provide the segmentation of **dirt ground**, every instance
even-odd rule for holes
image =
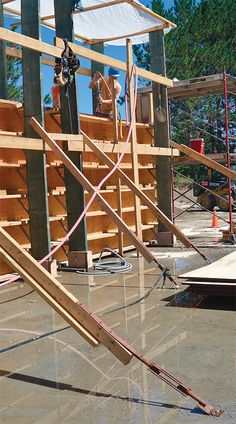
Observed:
[[[234,424],[236,420],[236,380],[235,357],[236,350],[235,335],[235,299],[225,298],[205,298],[199,304],[199,299],[186,293],[181,289],[179,294],[169,281],[164,289],[156,288],[146,299],[132,306],[126,306],[142,297],[157,279],[159,272],[155,265],[149,264],[142,258],[137,258],[135,252],[129,252],[125,257],[134,267],[126,274],[103,276],[82,276],[76,273],[58,272],[58,279],[69,290],[100,316],[109,311],[103,318],[118,334],[126,339],[149,359],[153,360],[186,384],[203,399],[218,409],[220,403],[225,410],[221,417],[215,419],[204,414],[196,406],[196,402],[190,398],[185,398],[148,371],[146,367],[135,358],[125,367],[108,351],[102,346],[93,349],[50,308],[44,301],[23,282],[1,288],[0,343],[1,362],[0,379],[0,423],[13,424],[129,424],[205,424],[213,421],[222,424]],[[211,216],[207,213],[196,210],[182,215],[175,222],[194,239],[203,248],[206,255],[215,260],[233,251],[235,246],[224,247],[219,241],[219,229],[211,229]],[[178,246],[170,249],[156,247],[151,249],[158,261],[169,268],[174,276],[204,265],[203,259],[195,252]],[[179,212],[183,210],[183,202],[178,205]],[[112,311],[122,306],[120,311]]]

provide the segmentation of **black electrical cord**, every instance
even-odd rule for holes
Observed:
[[[38,335],[32,337],[22,341],[14,344],[5,348],[0,349],[0,353],[3,353],[14,349],[38,340],[44,338],[48,336],[53,335],[60,332],[70,328],[72,326],[65,326],[67,327],[59,328],[59,329],[48,332]]]
[[[124,309],[128,308],[135,305],[139,303],[148,297],[151,293],[156,287],[161,280],[162,276],[163,278],[163,282],[162,287],[164,287],[165,280],[170,274],[170,272],[168,268],[166,266],[164,269],[158,277],[153,284],[144,294],[144,295],[135,301],[129,304],[107,311],[100,315],[98,316],[102,317],[111,313]]]
[[[61,265],[59,268],[60,271],[66,271],[71,272],[69,271],[75,272],[81,275],[91,276],[101,276],[114,274],[118,274],[130,271],[132,270],[132,265],[122,257],[116,252],[111,249],[107,247],[102,250],[102,251],[98,260],[98,262],[93,265],[94,270],[88,271],[80,269],[74,267],[70,267]],[[108,252],[117,257],[117,259],[113,261],[110,260],[105,262],[101,262],[102,256],[104,252]]]
[[[12,298],[8,300],[1,302],[0,301],[0,305],[3,304],[5,304],[13,301],[16,300],[23,298],[33,293],[35,291],[33,290],[32,290],[27,293],[20,296],[18,296],[14,298]]]
[[[100,315],[98,316],[101,317],[113,313],[120,310],[128,308],[132,306],[136,305],[148,297],[151,293],[156,287],[161,280],[162,276],[163,278],[163,282],[162,287],[164,287],[165,280],[168,275],[170,275],[170,271],[166,266],[150,288],[144,293],[144,295],[135,301],[129,304],[107,311]],[[0,349],[0,353],[3,353],[14,349],[41,339],[55,334],[65,330],[71,328],[71,326],[67,326],[58,329],[35,336],[14,344],[5,348]]]

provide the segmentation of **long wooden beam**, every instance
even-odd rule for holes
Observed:
[[[73,13],[76,14],[78,14],[95,10],[106,7],[112,6],[118,4],[127,2],[127,0],[112,0],[114,1],[109,1],[105,3],[98,4],[92,5],[94,6],[89,6],[82,9],[75,9]],[[41,21],[43,21],[55,18],[54,17],[54,15],[49,15],[42,17]]]
[[[127,0],[127,2],[137,9],[155,18],[157,18],[164,23],[168,23],[170,27],[175,28],[176,26],[177,25],[173,23],[160,15],[159,15],[151,10],[140,3],[139,3],[134,0]]]
[[[133,60],[132,44],[130,39],[126,39],[127,72],[128,91],[129,97],[129,107],[130,119],[131,121],[133,111],[135,107],[134,86]],[[131,149],[132,171],[132,175],[134,183],[139,188],[139,175],[138,164],[137,141],[137,137],[136,120],[134,115],[134,122],[133,127],[131,133]],[[140,198],[134,195],[134,203],[135,225],[136,233],[142,241],[142,218],[141,213],[140,202]]]
[[[64,48],[64,43],[62,39],[56,38],[56,46],[53,46],[47,43],[37,40],[31,38],[18,33],[8,30],[4,28],[0,28],[0,39],[18,45],[43,53],[47,54],[54,57],[61,57],[61,54]],[[126,72],[127,67],[126,63],[114,58],[96,52],[86,48],[73,43],[69,43],[70,47],[71,47],[75,54],[100,63],[103,63],[104,65],[116,67],[116,68]],[[141,77],[161,84],[169,87],[173,87],[173,82],[172,80],[143,69],[137,67],[137,74]]]
[[[12,258],[10,254],[6,253],[8,252],[1,247],[0,248],[0,255],[2,255],[3,260],[22,277],[24,281],[28,283],[50,306],[78,332],[87,342],[91,344],[91,346],[95,347],[99,344],[97,340],[87,331],[86,331],[84,327],[79,324],[79,322],[75,320],[66,309],[66,304],[64,305],[64,301],[60,303],[54,299],[50,293],[49,293],[34,280],[27,271],[23,269],[21,265]],[[65,296],[63,296],[63,300],[67,300]]]
[[[114,67],[125,72],[126,72],[127,68],[127,64],[124,62],[114,58],[105,55],[85,48],[73,43],[69,43],[69,45],[74,52],[74,53],[78,55],[97,62],[102,63],[105,65]],[[173,87],[173,81],[170,79],[146,70],[140,68],[136,68],[137,75],[141,77],[158,83],[164,85],[168,87]],[[56,38],[56,46],[62,49],[64,45],[63,39]],[[1,31],[0,33],[0,39],[1,37]]]
[[[173,141],[171,142],[172,146],[177,149],[183,153],[184,153],[195,160],[217,171],[230,178],[235,180],[236,178],[236,171],[234,171],[220,164],[209,158],[182,144],[179,144]]]
[[[12,31],[8,30],[4,28],[0,28],[0,39],[4,40],[4,41],[13,43],[13,44],[28,48],[32,50],[47,54],[54,57],[61,57],[62,49],[41,41],[32,38]]]
[[[79,170],[62,150],[55,142],[46,132],[34,118],[30,118],[30,123],[34,129],[40,136],[50,147],[57,156],[64,164],[85,189],[92,194],[94,194],[95,190],[93,186],[85,176]],[[149,263],[156,260],[153,254],[147,248],[138,238],[135,233],[131,231],[127,225],[122,221],[118,215],[106,201],[99,192],[97,193],[96,200],[102,207],[103,210],[110,216],[117,226],[131,242],[136,248],[144,257]]]
[[[22,51],[23,50],[12,47],[6,46],[6,55],[9,56],[17,58],[22,59]],[[53,67],[55,66],[55,62],[54,60],[47,57],[42,57],[42,63],[45,65]],[[91,76],[91,70],[88,69],[83,67],[80,67],[77,72],[80,74],[88,76]]]
[[[81,335],[94,345],[100,342],[105,346],[125,365],[130,362],[132,355],[125,347],[111,335],[112,330],[100,319],[61,284],[47,271],[27,252],[4,230],[0,228],[0,245],[2,250],[2,254],[5,260],[9,261],[11,266],[15,267],[21,274],[23,279],[25,277],[35,290],[53,307],[59,305],[70,316],[82,326],[84,331],[80,331]],[[80,327],[72,326],[79,331]],[[4,250],[8,256],[4,255]],[[57,312],[62,312],[58,308]]]
[[[174,235],[188,248],[192,246],[191,242],[162,212],[133,182],[120,168],[117,168],[116,172],[123,181],[132,191],[136,196],[138,196],[143,203],[144,204],[149,207],[152,212]],[[98,145],[93,142],[82,130],[81,132],[84,137],[84,141],[105,164],[111,169],[115,166],[114,162],[100,149]]]
[[[2,134],[1,134],[0,130],[0,148],[18,149],[22,149],[27,150],[27,149],[38,150],[51,150],[48,146],[44,147],[44,143],[42,139],[29,138],[21,136],[14,135],[10,132],[8,136],[6,131]],[[71,151],[87,152],[91,152],[90,148],[84,145],[80,135],[76,135],[57,133],[48,133],[50,137],[57,141],[68,141],[68,150]],[[138,155],[163,156],[174,156],[178,156],[178,150],[174,149],[173,154],[171,153],[171,149],[167,148],[155,147],[154,146],[138,144],[137,149]],[[114,154],[113,153],[119,154],[123,149],[125,143],[120,143],[115,145],[108,140],[108,142],[104,143],[100,140],[93,140],[100,149],[106,153]],[[126,153],[129,154],[131,153],[131,148],[129,144],[127,147]]]
[[[168,24],[164,24],[162,25],[153,27],[148,30],[147,29],[136,32],[133,32],[125,35],[121,35],[113,37],[106,38],[100,39],[92,39],[84,42],[84,45],[89,45],[101,42],[103,42],[105,43],[109,41],[113,41],[126,38],[130,38],[136,36],[145,34],[159,30],[161,30],[169,27],[169,25]]]

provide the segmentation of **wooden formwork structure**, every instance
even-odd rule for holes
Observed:
[[[28,192],[26,173],[27,161],[25,155],[27,151],[47,151],[46,167],[48,191],[48,208],[51,242],[51,247],[56,246],[66,234],[68,225],[65,195],[65,171],[62,161],[57,158],[54,153],[46,148],[44,142],[32,137],[24,137],[24,110],[21,104],[1,99],[0,104],[1,160],[0,164],[1,180],[1,204],[0,215],[1,225],[25,248],[30,250],[31,246]],[[161,157],[171,159],[178,155],[178,150],[188,149],[186,153],[195,158],[197,153],[183,146],[174,145],[167,147],[157,147],[155,141],[155,130],[151,123],[136,123],[120,169],[134,186],[127,185],[127,181],[121,182],[114,173],[102,189],[102,195],[111,208],[124,219],[129,230],[134,231],[140,240],[145,242],[156,238],[156,229],[159,222],[179,238],[187,248],[193,245],[171,222],[154,204],[158,202],[156,188],[159,182],[155,178],[156,160]],[[115,133],[115,120],[80,114],[81,134],[62,134],[61,112],[51,110],[45,112],[45,129],[61,146],[66,142],[68,152],[79,152],[82,156],[84,174],[94,187],[107,172],[108,166],[115,162],[123,147],[123,141]],[[119,247],[120,252],[133,246],[125,233],[124,239],[116,223],[108,216],[98,202],[94,202],[87,214],[87,233],[88,247],[95,255],[107,246],[114,249]],[[132,109],[134,101],[133,94],[132,51],[131,41],[127,38],[127,63],[75,44],[69,43],[75,53],[99,63],[115,66],[122,71],[127,71],[129,86],[130,108]],[[26,49],[56,57],[60,57],[64,47],[61,39],[57,38],[54,46],[24,35],[0,28],[0,39],[21,46]],[[173,82],[166,77],[138,68],[136,74],[162,86],[173,87]],[[69,246],[65,245],[56,253],[56,258],[61,261],[66,260]],[[211,160],[212,167],[228,175],[229,170]],[[109,156],[111,163],[104,162],[104,157],[94,151],[95,146]],[[18,50],[8,47],[7,54],[19,57],[23,56]],[[138,195],[141,190],[150,201],[148,205]],[[129,130],[124,121],[122,127],[124,140]],[[91,71],[83,68],[79,71],[86,75],[91,75]],[[10,270],[1,263],[1,274]],[[47,65],[52,65],[52,59],[42,58]],[[85,190],[85,204],[91,195]],[[207,161],[209,166],[210,159],[200,157],[200,162]],[[86,137],[90,142],[90,147],[86,143]]]
[[[51,241],[51,245],[56,244],[66,233],[67,212],[65,202],[65,171],[69,170],[73,176],[83,186],[86,202],[94,191],[96,186],[108,168],[112,167],[122,149],[122,141],[117,138],[115,117],[112,121],[105,119],[80,115],[81,129],[77,134],[62,133],[63,113],[49,111],[45,115],[45,128],[30,114],[29,101],[23,110],[20,104],[5,100],[0,102],[0,178],[1,224],[6,230],[0,228],[0,255],[5,263],[17,272],[51,306],[79,333],[95,348],[100,342],[105,346],[124,364],[128,364],[133,356],[142,362],[160,379],[185,396],[191,396],[207,414],[218,416],[224,411],[215,409],[196,394],[187,386],[158,365],[146,359],[69,292],[40,265],[26,250],[31,248],[28,211],[29,205],[29,186],[26,174],[27,162],[31,156],[27,152],[42,152],[48,157],[45,166],[47,178],[47,193]],[[180,239],[186,247],[193,247],[192,243],[175,227],[171,221],[156,205],[156,181],[151,171],[155,166],[155,157],[161,156],[168,158],[178,154],[174,148],[154,146],[153,127],[147,124],[134,125],[130,142],[117,175],[112,175],[97,195],[97,204],[94,203],[87,214],[88,230],[88,238],[92,252],[99,252],[109,239],[109,247],[118,248],[120,231],[124,234],[123,246],[129,247],[132,243],[148,262],[157,261],[142,241],[151,239],[157,220]],[[128,75],[130,106],[132,112],[134,104],[131,42],[127,39],[127,63],[122,62],[71,43],[70,45],[75,53],[98,62],[126,71]],[[42,42],[36,39],[0,28],[0,39],[19,45],[38,53],[43,53],[59,58],[63,50],[62,40],[56,38],[56,47]],[[137,68],[137,75],[162,85],[173,86],[173,82],[164,76]],[[78,152],[83,155],[83,170],[73,162],[73,152]],[[23,115],[28,127],[26,132],[28,136],[24,137]],[[143,7],[134,1],[127,1],[142,11]],[[29,125],[34,129],[36,138],[30,136]],[[123,122],[124,138],[129,130]],[[163,20],[162,30],[171,24]],[[67,253],[63,245],[63,251],[58,251],[59,256]],[[85,40],[89,44],[101,40]],[[123,2],[115,0],[110,5]],[[152,27],[151,33],[157,29]],[[32,187],[36,192],[38,187]],[[126,223],[122,219],[125,215]],[[64,147],[66,141],[66,153]]]
[[[1,224],[15,240],[28,250],[30,249],[29,220],[26,175],[26,164],[25,151],[29,149],[43,150],[43,142],[32,138],[23,137],[23,110],[21,105],[13,102],[1,101],[0,106],[1,149],[0,168],[1,178],[0,207],[0,216]],[[65,197],[64,171],[62,162],[56,158],[54,153],[47,149],[47,160],[48,192],[51,238],[51,245],[54,246],[66,233],[67,221]],[[83,151],[83,164],[84,174],[95,186],[109,170],[105,163],[84,143],[82,135],[62,134],[60,128],[60,112],[46,111],[45,128],[54,139],[60,144],[67,139],[70,151]],[[137,124],[137,146],[139,162],[139,187],[148,197],[152,202],[156,203],[156,183],[151,172],[155,167],[155,155],[178,155],[178,151],[165,148],[152,147],[151,125]],[[88,242],[89,248],[94,254],[98,253],[106,246],[116,249],[118,245],[118,238],[117,227],[95,201],[87,214]],[[113,132],[113,126],[111,120],[91,116],[81,115],[81,130],[91,138],[102,151],[108,155],[111,160],[116,161],[116,156],[122,149],[124,143],[122,141],[115,145],[111,143]],[[134,199],[128,186],[123,182],[120,188],[122,197],[122,216],[129,227],[134,229]],[[155,238],[155,227],[158,221],[148,207],[142,204],[141,208],[143,241],[148,241]],[[117,178],[114,174],[101,191],[104,197],[115,210],[117,210],[117,189],[116,184]],[[132,167],[130,146],[128,146],[126,154],[120,168],[132,180]],[[66,254],[68,247],[67,245],[56,254],[57,259],[63,261],[67,259]],[[1,263],[1,274],[9,271],[9,267]],[[131,247],[129,241],[125,238],[124,243],[125,248]],[[123,132],[125,137],[127,129],[123,121]],[[89,198],[89,193],[85,191],[86,202]]]
[[[31,137],[23,137],[24,131],[24,108],[18,103],[2,100],[0,104],[1,158],[1,204],[0,215],[1,225],[25,248],[30,250],[31,244],[28,193],[26,174],[27,161],[25,155],[27,151],[37,150],[43,152],[44,144]],[[156,156],[172,157],[179,154],[176,150],[165,147],[154,147],[153,129],[152,125],[139,123],[135,126],[132,136],[120,168],[153,203],[157,203],[156,188],[156,180],[152,172],[156,168]],[[148,241],[155,238],[157,220],[147,205],[142,204],[125,183],[117,184],[117,176],[113,175],[102,189],[102,194],[111,207],[123,217],[129,229],[136,232],[141,240]],[[46,167],[48,190],[49,218],[51,241],[51,247],[55,246],[65,235],[68,227],[65,194],[64,169],[61,161],[57,159],[53,153],[48,150]],[[107,173],[107,165],[84,144],[82,135],[72,134],[62,134],[61,117],[60,111],[52,111],[45,112],[45,128],[60,145],[67,141],[68,151],[81,153],[83,158],[83,172],[93,186]],[[125,237],[121,239],[120,231],[117,226],[95,201],[87,214],[87,231],[88,249],[97,254],[106,246],[115,249],[119,246],[121,253],[123,249],[131,247],[130,241]],[[119,139],[117,144],[113,145],[114,137],[114,122],[108,119],[80,114],[80,122],[81,130],[107,154],[115,162],[122,149],[128,130],[124,121],[122,124],[123,140]],[[56,38],[55,47],[34,38],[12,32],[4,28],[0,28],[0,39],[33,51],[56,57],[60,57],[64,47],[61,39]],[[129,76],[130,98],[130,109],[133,105],[132,48],[131,42],[127,40],[127,63],[96,52],[84,47],[71,43],[74,52],[78,55],[106,65],[111,65],[123,71],[127,71]],[[138,76],[149,79],[155,83],[172,86],[173,82],[166,77],[138,68],[136,72]],[[66,260],[68,252],[68,246],[64,245],[56,255],[57,260]],[[5,53],[12,56],[22,57],[22,51],[8,46]],[[47,56],[42,59],[43,63],[52,66],[54,61]],[[81,67],[79,71],[85,75],[91,76],[91,71]],[[163,18],[163,26],[157,29],[174,26]],[[1,263],[0,272],[4,273],[8,271],[8,267]],[[89,201],[90,194],[85,190],[85,203]],[[85,44],[93,44],[96,40],[85,40]],[[10,11],[10,5],[5,5],[6,10]],[[141,8],[135,1],[134,7]],[[44,16],[42,21],[47,24]],[[119,3],[115,1],[111,5]]]

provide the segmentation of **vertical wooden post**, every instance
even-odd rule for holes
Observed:
[[[104,75],[104,65],[100,63],[92,61],[91,60],[91,65],[92,79],[96,71],[100,72],[101,75]],[[95,114],[97,106],[98,106],[98,100],[97,91],[96,89],[92,89],[92,98],[93,114]],[[92,50],[99,53],[104,54],[104,43],[100,42],[100,43],[93,44],[90,46],[91,50]]]
[[[80,131],[80,126],[78,110],[76,87],[76,80],[75,78],[68,88],[67,94],[65,87],[60,87],[61,114],[62,133],[78,134]],[[70,230],[84,209],[85,205],[84,190],[80,183],[76,180],[66,168],[64,169],[66,192],[66,194],[68,229]],[[73,28],[73,5],[71,0],[54,0],[56,34],[56,36],[60,38],[65,38],[69,41],[73,42],[74,33]],[[87,242],[86,219],[84,218],[72,235],[69,240],[69,251],[88,251]],[[82,171],[82,154],[77,152],[68,152],[68,144],[66,141],[62,147],[69,157],[79,170]]]
[[[31,252],[34,258],[41,259],[50,252],[50,237],[47,182],[46,167],[46,157],[45,152],[33,151],[26,150],[26,168],[29,208],[31,244]],[[23,66],[23,85],[24,107],[24,135],[28,137],[39,137],[28,123],[29,117],[35,117],[39,123],[43,124],[44,119],[43,114],[41,90],[41,58],[38,52],[23,48],[22,54]],[[36,39],[40,39],[40,0],[21,0],[22,32],[23,34]]]
[[[115,145],[117,142],[118,144],[118,128],[117,111],[117,105],[115,89],[114,81],[113,79],[112,90],[112,109],[113,127],[113,135]]]
[[[1,39],[0,44],[0,99],[7,99],[7,77],[6,60],[5,43]],[[0,27],[4,27],[4,22],[3,5],[2,0],[0,0]]]
[[[112,108],[113,124],[113,128],[114,144],[118,143],[118,131],[117,110],[117,104],[116,97],[114,80],[113,79],[112,92]],[[122,219],[122,199],[121,184],[121,180],[118,176],[116,185],[117,193],[117,211],[120,218]],[[119,249],[119,255],[123,255],[124,244],[124,240],[123,233],[118,228]],[[119,154],[117,154],[117,161],[119,158]]]
[[[127,38],[126,42],[127,52],[127,72],[128,78],[129,98],[130,118],[133,109],[134,101],[134,79],[132,71],[133,64],[132,45],[131,40]],[[139,188],[139,175],[138,164],[137,143],[136,122],[135,120],[131,136],[131,152],[132,156],[133,176],[133,180],[135,185]],[[134,195],[135,220],[136,233],[140,240],[142,240],[142,223],[141,218],[140,199]]]
[[[154,112],[154,137],[155,145],[159,147],[170,147],[169,132],[168,99],[167,96],[167,88],[164,86],[160,86],[156,83],[152,83]],[[171,184],[172,182],[170,160],[166,157],[160,157],[156,156],[156,171],[157,185],[158,205],[162,212],[172,221],[172,193]],[[166,76],[165,52],[164,43],[164,34],[162,30],[149,33],[150,47],[150,55],[151,71],[161,75]],[[158,229],[157,239],[160,245],[173,245],[173,236],[160,221],[158,224]],[[159,118],[162,114],[162,119]]]

